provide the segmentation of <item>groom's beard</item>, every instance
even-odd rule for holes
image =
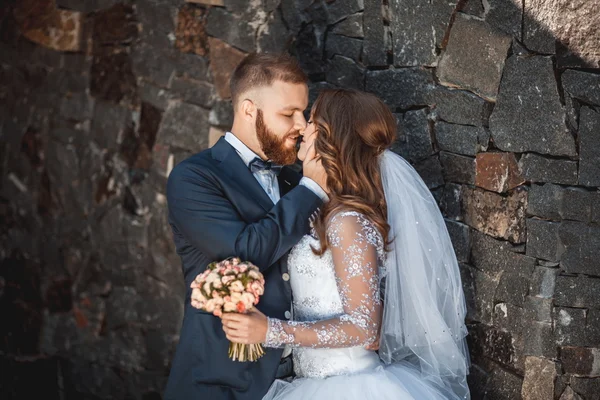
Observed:
[[[296,146],[289,148],[285,145],[288,137],[298,136],[298,131],[291,132],[280,138],[269,129],[264,122],[262,110],[258,109],[255,127],[256,126],[257,137],[262,150],[266,157],[273,162],[280,165],[290,165],[295,163],[297,155]]]

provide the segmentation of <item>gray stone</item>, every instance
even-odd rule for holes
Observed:
[[[455,154],[442,151],[440,154],[440,161],[443,167],[444,179],[447,181],[458,183],[462,183],[474,185],[475,179],[475,158]]]
[[[507,272],[527,276],[532,273],[535,265],[535,259],[512,251],[514,247],[509,243],[495,239],[487,235],[477,231],[472,231],[472,263],[481,270],[490,274],[497,274],[501,272]]]
[[[527,153],[520,158],[519,165],[524,177],[531,182],[548,182],[569,185],[577,184],[577,162],[569,160],[559,160],[544,157],[534,153]]]
[[[431,71],[423,68],[404,68],[400,69],[392,69],[377,71],[367,71],[366,76],[366,90],[375,94],[381,98],[385,103],[391,107],[398,107],[402,109],[407,109],[413,106],[420,105],[427,105],[430,101],[431,92],[434,88],[434,83]]]
[[[398,123],[398,140],[391,149],[412,163],[425,159],[433,154],[433,148],[429,126],[427,109],[419,109],[421,110],[409,111],[404,114],[396,114],[396,118]]]
[[[209,124],[216,126],[221,127],[228,130],[232,127],[234,115],[233,114],[233,108],[230,100],[222,100],[216,102],[212,108],[209,115]]]
[[[551,323],[534,321],[528,321],[528,323],[524,323],[522,333],[524,340],[525,355],[535,356],[553,359],[557,357],[557,347],[554,338],[553,328]]]
[[[525,6],[526,17],[523,21],[523,42],[529,50],[539,53],[553,54],[556,52],[555,37],[553,33],[546,24],[541,21],[538,14],[540,5],[538,0],[527,0],[523,2]]]
[[[542,266],[536,266],[531,279],[531,285],[529,295],[533,296],[537,296],[545,299],[549,299],[553,298],[555,290],[557,276],[559,271],[557,268],[550,268]]]
[[[157,108],[161,110],[165,110],[171,97],[170,93],[166,90],[153,85],[147,82],[141,81],[138,87],[138,91],[141,101],[148,103]]]
[[[454,86],[470,90],[487,99],[496,99],[507,53],[511,42],[511,38],[502,34],[495,33],[487,23],[464,14],[458,13],[450,34],[449,41],[438,67],[438,76],[441,83],[450,86]]]
[[[329,17],[328,20],[330,24],[335,23],[352,15],[360,11],[364,10],[365,7],[364,0],[337,0],[326,5]]]
[[[495,299],[493,322],[495,327],[506,331],[516,336],[520,335],[521,327],[521,322],[523,318],[524,309],[513,304],[499,301]]]
[[[173,47],[173,40],[176,28],[177,12],[172,2],[159,5],[156,4],[156,0],[136,0],[136,17],[142,28],[139,37],[143,46],[149,46],[156,50],[159,49],[162,51]]]
[[[585,399],[591,399],[600,392],[600,377],[595,378],[591,378],[572,376],[570,383],[570,387],[576,392],[581,395]]]
[[[216,97],[216,92],[213,85],[205,82],[200,82],[183,78],[174,78],[171,82],[171,99],[178,99],[188,103],[198,105],[209,109],[214,104]]]
[[[552,299],[534,296],[526,296],[524,304],[524,313],[525,321],[552,322],[552,315],[553,303]]]
[[[328,59],[336,55],[344,56],[352,59],[357,62],[360,61],[363,42],[362,40],[334,34],[328,34],[325,49],[326,55]]]
[[[569,69],[564,72],[561,76],[561,78],[563,89],[575,98],[584,102],[600,106],[600,75],[592,73]]]
[[[467,319],[484,323],[492,323],[494,302],[494,296],[499,280],[499,276],[490,275],[475,268],[462,264],[460,265],[461,277],[461,281],[463,285],[467,307]]]
[[[562,253],[558,235],[560,224],[556,222],[551,222],[530,218],[527,221],[527,241],[526,254],[531,257],[544,259],[551,261],[559,261],[561,253]]]
[[[478,327],[470,332],[472,344],[470,346],[471,352],[477,354],[481,354],[494,361],[508,367],[514,368],[516,359],[515,338],[510,332],[504,331],[488,325],[480,324]]]
[[[560,102],[551,59],[544,57],[524,57],[512,56],[507,61],[496,105],[490,119],[489,126],[496,146],[505,151],[519,152],[532,151],[544,154],[561,155],[576,156],[575,141],[565,125],[565,111]]]
[[[560,206],[560,214],[564,220],[574,220],[584,222],[591,222],[592,218],[592,212],[593,204],[600,199],[598,192],[590,192],[580,188],[566,188],[562,193],[562,202]]]
[[[336,55],[327,63],[326,78],[327,82],[328,82],[341,87],[347,87],[360,90],[364,90],[364,69],[358,64],[351,59],[346,57]]]
[[[594,346],[595,343],[589,343],[587,339],[586,318],[587,310],[574,308],[557,307],[553,309],[553,314],[556,343],[561,346]]]
[[[437,142],[440,149],[451,152],[470,156],[474,156],[484,149],[480,143],[480,138],[485,136],[485,128],[462,125],[450,124],[443,122],[437,122],[435,125],[435,130]],[[487,141],[483,144],[487,146]]]
[[[579,185],[592,186],[600,186],[600,114],[587,107],[582,107],[580,115],[580,124],[579,128],[580,146]]]
[[[528,205],[527,214],[554,220],[561,220],[561,210],[563,206],[563,200],[564,190],[560,186],[548,183],[542,185],[532,184],[529,191],[528,200]]]
[[[459,222],[454,221],[450,220],[445,220],[447,229],[451,239],[457,259],[460,262],[468,263],[471,247],[471,241],[470,228],[466,225]]]
[[[358,13],[349,16],[345,19],[335,25],[332,30],[332,33],[348,37],[357,38],[364,38],[363,23],[363,13]]]
[[[287,49],[291,42],[292,38],[279,12],[275,12],[270,14],[266,22],[259,27],[257,37],[257,51],[262,52],[278,53],[283,52]]]
[[[523,400],[545,400],[552,399],[554,395],[554,386],[557,373],[557,367],[554,361],[538,357],[528,356],[525,361],[525,375],[523,383],[521,395]]]
[[[157,136],[157,143],[194,152],[198,152],[208,147],[208,134],[209,126],[208,122],[209,112],[197,106],[178,102],[171,102],[164,114]]]
[[[494,303],[501,302],[508,303],[518,307],[522,307],[530,285],[530,282],[527,275],[520,273],[505,272],[502,273],[494,298]]]
[[[452,123],[465,125],[482,126],[489,116],[491,109],[490,104],[481,98],[467,91],[450,89],[440,86],[432,93],[432,101],[435,107],[434,110],[441,120]]]
[[[411,66],[434,65],[437,61],[437,50],[442,47],[442,42],[452,14],[456,6],[456,1],[444,2],[425,2],[417,0],[408,0],[404,1],[394,1],[389,4],[392,17],[390,23],[393,41],[394,65],[399,66]]]
[[[511,0],[488,0],[486,6],[485,20],[495,29],[521,40],[521,27],[523,15],[523,7],[521,3],[517,3]]]
[[[79,121],[89,119],[92,117],[94,106],[94,99],[88,94],[84,92],[78,92],[80,93],[69,94],[64,97],[63,98],[60,105],[60,115],[67,119]]]
[[[91,128],[91,133],[93,138],[100,147],[106,149],[116,149],[119,140],[124,133],[128,122],[131,122],[131,111],[124,107],[107,102],[99,101],[95,105]]]
[[[432,156],[420,161],[414,165],[415,170],[417,171],[427,186],[430,190],[442,186],[444,183],[444,179],[442,173],[442,168],[439,160],[437,156]]]
[[[600,297],[596,294],[600,293],[600,279],[590,279],[583,277],[559,276],[556,278],[555,297],[555,305],[560,306],[582,308],[600,308]]]
[[[520,376],[515,375],[501,368],[495,368],[490,375],[490,379],[486,388],[486,400],[512,400],[519,399],[521,391],[523,380]]]
[[[143,77],[148,81],[154,83],[157,87],[165,88],[169,86],[171,79],[176,70],[176,66],[168,56],[160,55],[149,46],[141,45],[135,45],[132,50],[131,55],[133,71],[136,76]]]
[[[567,273],[582,273],[596,276],[600,276],[600,263],[597,262],[600,258],[600,227],[592,225],[588,225],[579,222],[563,221],[560,226],[559,235],[561,242],[565,249],[561,259],[561,266]]]
[[[383,66],[387,65],[387,45],[391,46],[391,40],[388,40],[388,35],[384,26],[382,11],[382,4],[380,0],[365,0],[365,9],[363,15],[364,37],[363,62],[365,66]]]
[[[246,52],[251,52],[255,50],[256,44],[256,28],[254,28],[248,18],[233,14],[223,8],[217,7],[211,7],[206,22],[206,32],[211,36],[218,38],[239,49]]]
[[[451,183],[446,183],[443,188],[440,203],[440,208],[445,218],[448,218],[459,221],[462,220],[462,216],[460,207],[461,195],[461,190],[463,186]]]
[[[462,9],[460,11],[464,13],[476,16],[482,18],[484,15],[484,8],[482,0],[467,0],[464,5]]]
[[[210,72],[208,58],[192,53],[186,53],[178,52],[172,54],[176,55],[174,59],[175,72],[176,76],[188,79],[193,79],[193,80],[210,82],[212,79]]]

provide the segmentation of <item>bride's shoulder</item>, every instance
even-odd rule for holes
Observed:
[[[331,218],[327,226],[327,233],[330,243],[335,246],[335,243],[338,243],[342,237],[353,237],[358,240],[364,240],[378,247],[382,246],[383,241],[378,229],[372,221],[364,214],[355,210],[339,210]]]

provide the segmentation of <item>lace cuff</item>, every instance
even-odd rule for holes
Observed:
[[[267,317],[268,323],[268,327],[266,337],[264,344],[265,347],[274,348],[283,348],[287,344],[292,344],[294,340],[294,336],[291,334],[287,334],[283,328],[282,321],[277,319]]]

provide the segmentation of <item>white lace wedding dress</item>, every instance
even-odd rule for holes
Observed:
[[[375,351],[366,350],[366,346],[375,341],[382,317],[382,302],[380,298],[380,279],[386,255],[381,235],[369,220],[357,212],[341,212],[332,219],[327,234],[331,245],[322,256],[315,255],[310,247],[319,248],[319,242],[313,235],[306,235],[292,250],[289,257],[289,268],[293,293],[293,322],[270,319],[266,347],[292,346],[296,378],[290,382],[276,380],[264,398],[270,400],[281,399],[372,400],[401,399],[429,400],[442,399],[459,399],[456,395],[423,380],[418,370],[408,361],[384,365]]]

